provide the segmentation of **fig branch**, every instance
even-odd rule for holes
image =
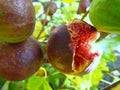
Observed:
[[[79,2],[78,11],[77,9],[77,14],[79,14],[83,13],[84,14],[81,19],[83,21],[86,16],[87,16],[89,12],[90,11],[86,9],[88,8],[90,4],[90,0],[80,0]]]
[[[36,39],[40,39],[39,38],[44,30],[45,25],[45,21],[47,18],[49,10],[50,5],[51,5],[53,0],[50,0],[50,3],[48,5],[47,12],[45,12],[45,17],[43,21],[43,25],[42,28],[39,33]]]
[[[85,12],[86,13],[82,16],[81,20],[83,21],[86,16],[88,15],[89,11]]]

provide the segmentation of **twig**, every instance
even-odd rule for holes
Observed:
[[[89,10],[82,16],[81,20],[83,21],[86,16],[88,15],[89,11]]]
[[[112,83],[108,81],[102,79],[101,81],[107,84],[111,85]]]
[[[80,8],[81,0],[79,0],[79,8],[78,6],[77,14],[80,14]]]
[[[100,32],[100,38],[96,41],[99,41],[103,39],[110,34],[105,32]]]
[[[47,18],[49,10],[49,8],[53,0],[50,0],[50,3],[48,5],[47,12],[45,13],[45,17],[43,23],[42,29],[39,33],[36,39],[39,39],[40,36],[44,30],[45,25],[45,21]]]

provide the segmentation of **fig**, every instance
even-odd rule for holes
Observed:
[[[0,0],[0,41],[11,43],[16,43],[21,42],[25,40],[33,33],[35,24],[35,11],[31,0]]]
[[[93,0],[90,7],[89,16],[92,23],[97,29],[99,31],[110,33],[115,33],[120,34],[120,21],[119,23],[120,15],[120,0]]]
[[[64,24],[59,26],[54,29],[50,35],[48,42],[47,49],[47,53],[49,61],[52,65],[55,68],[61,72],[65,73],[66,74],[83,75],[91,71],[98,65],[100,56],[101,56],[101,53],[99,53],[99,48],[97,47],[95,48],[94,46],[96,45],[93,45],[95,41],[99,36],[99,34],[96,29],[92,26],[83,21],[78,20],[74,20],[65,25]]]
[[[50,22],[48,20],[44,19],[41,20],[42,25],[47,26],[47,24]]]
[[[43,62],[43,54],[40,46],[38,41],[30,37],[26,41],[18,43],[10,43],[0,42],[0,76],[8,80],[15,81],[23,80],[29,77],[37,71],[42,64]]]
[[[56,27],[57,26],[52,26],[50,30],[51,31],[53,31]]]
[[[57,6],[55,2],[53,2],[47,1],[49,2],[45,2],[44,5],[44,9],[45,13],[49,13],[47,14],[51,16],[56,12],[57,9]]]
[[[82,13],[86,13],[87,11],[87,9],[90,5],[90,0],[80,0],[79,8],[77,12],[78,14]]]

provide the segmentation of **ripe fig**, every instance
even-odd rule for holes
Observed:
[[[31,0],[0,0],[0,41],[2,41],[12,43],[20,42],[26,40],[33,32],[35,24],[35,11]]]
[[[0,76],[8,80],[15,81],[17,81],[22,80],[27,78],[36,72],[39,68],[43,61],[42,62],[43,58],[42,60],[43,54],[41,48],[37,40],[36,40],[32,38],[28,38],[26,41],[19,43],[8,43],[0,42]]]
[[[93,45],[95,41],[99,36],[99,34],[94,27],[88,24],[83,21],[78,20],[74,20],[72,21],[66,25],[61,25],[55,28],[51,34],[48,41],[47,52],[49,60],[49,61],[52,65],[55,68],[61,72],[66,73],[64,74],[69,74],[82,75],[86,73],[87,73],[92,70],[98,65],[100,56],[101,56],[101,53],[99,53],[99,48],[97,47],[96,49]]]
[[[99,31],[111,33],[115,33],[120,34],[120,21],[119,23],[120,15],[120,0],[93,0],[91,4],[90,9],[89,15],[90,19],[93,24],[97,29]]]
[[[48,15],[52,16],[56,11],[57,10],[57,6],[55,2],[53,2],[47,1],[49,2],[45,2],[44,5],[44,9],[45,13],[48,13]],[[48,11],[49,12],[47,12],[47,11]]]

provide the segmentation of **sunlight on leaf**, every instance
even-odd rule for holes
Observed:
[[[27,87],[26,86],[27,90],[52,90],[52,89],[48,83],[45,78],[38,76],[33,76],[28,80]]]
[[[33,37],[35,37],[36,38],[41,30],[42,30],[42,25],[40,21],[36,21],[34,33],[33,31]]]
[[[116,35],[116,36],[111,35],[111,37],[106,38],[102,40],[99,42],[98,43],[102,46],[105,51],[110,51],[111,49],[114,50],[120,51],[120,35]]]
[[[63,0],[61,1],[69,4],[71,4],[75,1],[73,0]]]
[[[43,8],[40,2],[33,2],[34,8],[35,8],[36,16],[37,17],[41,14],[43,13]]]
[[[22,81],[14,82],[10,82],[9,86],[9,90],[25,90],[26,86],[26,81],[24,80]]]
[[[1,90],[9,90],[9,87],[10,81],[6,81],[6,82],[2,88]]]

